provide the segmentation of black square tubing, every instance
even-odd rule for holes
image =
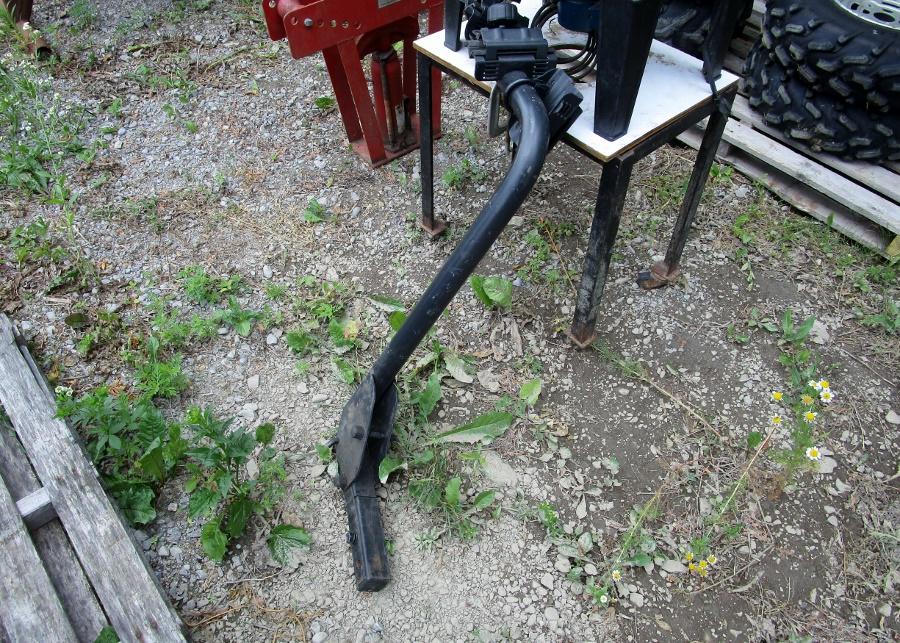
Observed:
[[[603,293],[633,165],[650,149],[648,144],[630,152],[626,152],[603,165],[602,173],[580,285],[576,297],[576,311],[568,336],[582,349],[593,343]],[[664,261],[638,274],[638,283],[642,288],[651,289],[672,283],[678,276],[681,256],[728,118],[733,90],[704,108],[691,123],[709,113],[709,119],[666,254]],[[653,149],[661,146],[687,127],[682,120],[667,129],[664,136],[654,137],[656,144]]]

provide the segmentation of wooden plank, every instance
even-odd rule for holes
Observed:
[[[45,487],[41,487],[40,489],[16,501],[16,505],[22,519],[28,529],[34,531],[53,520],[57,517],[49,493]]]
[[[784,137],[781,133],[767,125],[759,114],[749,104],[746,98],[738,95],[733,103],[732,114],[755,129],[802,153],[812,157],[815,161],[828,166],[838,171],[845,176],[884,196],[894,202],[900,205],[900,177],[890,170],[880,165],[870,163],[846,161],[829,154],[817,154],[810,151],[799,142]]]
[[[895,257],[900,256],[900,234],[891,241],[886,250],[886,254],[891,258]]]
[[[791,205],[865,246],[887,256],[890,235],[875,224],[854,212],[811,189],[793,177],[767,165],[762,161],[738,148],[729,146],[726,153],[723,145],[719,147],[718,158],[732,165],[743,174],[760,182],[775,194]],[[679,136],[679,140],[698,150],[703,131],[699,127],[694,127]]]
[[[75,635],[50,579],[32,542],[9,491],[4,484],[0,484],[0,594],[3,598],[0,613],[0,628],[3,640],[11,643],[56,642],[64,643],[75,639]]]
[[[83,643],[93,643],[102,628],[109,624],[72,548],[60,522],[55,520],[32,533],[32,539],[79,641]],[[28,461],[25,452],[10,426],[0,418],[0,474],[15,501],[40,488],[40,484]]]
[[[900,233],[900,206],[874,193],[841,175],[798,153],[743,124],[732,119],[726,126],[722,139],[762,160],[770,166],[802,182],[838,203],[843,204],[866,218],[895,233]]]
[[[180,621],[165,598],[156,579],[139,554],[116,510],[100,484],[95,470],[66,424],[55,416],[55,402],[31,371],[15,341],[11,323],[5,315],[0,315],[0,380],[5,383],[0,389],[0,401],[6,410],[40,480],[53,497],[57,513],[109,619],[121,639],[128,641],[186,641]]]

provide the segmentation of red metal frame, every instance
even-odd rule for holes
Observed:
[[[348,138],[356,151],[376,168],[418,147],[419,127],[416,106],[416,63],[412,43],[418,36],[418,14],[428,11],[428,33],[443,29],[443,0],[319,0],[311,2],[296,0],[262,0],[269,36],[274,40],[287,38],[292,56],[297,59],[322,51]],[[393,95],[391,88],[397,85],[396,78],[389,78],[388,87],[379,81],[373,82],[375,99],[370,93],[362,61],[368,55],[392,48],[394,43],[403,41],[402,80],[402,97]],[[384,103],[386,96],[388,101],[404,100],[408,107],[409,127],[416,139],[409,144],[392,149],[385,148],[385,134],[390,128],[385,110],[375,106]],[[434,123],[440,124],[440,92],[434,92],[431,106]],[[434,69],[433,82],[440,83],[440,71]],[[439,137],[439,125],[435,130],[435,137]],[[389,72],[397,73],[392,65]]]

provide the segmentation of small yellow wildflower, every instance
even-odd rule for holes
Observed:
[[[715,555],[711,554],[707,557],[707,561],[710,565],[714,565],[717,561],[717,557]]]
[[[609,600],[608,595],[604,594],[600,596],[599,600],[601,604],[607,604]]]
[[[816,419],[817,415],[817,413],[810,410],[809,410],[805,412],[804,416],[805,420],[809,423],[811,423]]]
[[[691,562],[690,562],[688,566],[688,568],[690,572],[694,572],[697,571],[697,566],[695,563]]]
[[[821,380],[818,382],[818,386],[819,390],[830,389],[830,385],[829,381],[825,380]]]
[[[621,580],[622,576],[622,574],[620,570],[616,569],[614,570],[613,570],[611,575],[613,580],[617,581]]]
[[[685,555],[685,559],[689,562],[694,560],[694,554],[692,551],[688,551]]]
[[[771,423],[776,426],[781,425],[782,421],[782,420],[781,416],[777,415],[776,415],[771,418]]]
[[[701,577],[706,577],[708,573],[708,570],[705,568],[701,568],[698,572]]]
[[[811,406],[814,402],[814,398],[808,394],[804,394],[801,398],[802,403],[806,406]]]
[[[807,382],[808,386],[816,389],[817,390],[821,390],[821,386],[820,386],[819,382],[811,380]]]
[[[819,448],[814,446],[807,449],[805,453],[808,458],[813,461],[817,461],[822,458],[822,454]]]
[[[700,570],[706,570],[708,566],[708,564],[706,560],[701,560],[697,565]]]
[[[831,402],[834,396],[830,390],[822,390],[820,393],[820,398],[822,402],[827,404]]]
[[[772,399],[775,401],[781,401],[783,397],[783,393],[780,391],[773,391],[771,394]]]

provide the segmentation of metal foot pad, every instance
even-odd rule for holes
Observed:
[[[446,229],[446,223],[440,219],[434,218],[430,223],[420,216],[418,219],[418,223],[421,228],[430,235],[432,239],[439,237]]]
[[[643,289],[648,290],[670,285],[676,282],[680,275],[680,268],[677,266],[670,270],[664,262],[658,262],[649,269],[638,273],[637,280],[638,285]]]
[[[598,334],[592,330],[588,333],[580,332],[576,329],[574,324],[570,330],[566,332],[566,336],[574,343],[576,347],[583,350],[589,348],[595,340]]]

